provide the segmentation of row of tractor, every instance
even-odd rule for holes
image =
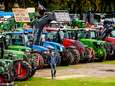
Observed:
[[[3,83],[10,83],[15,80],[26,80],[30,78],[35,74],[36,70],[49,66],[48,63],[48,57],[50,56],[50,52],[54,52],[56,55],[58,60],[57,64],[60,65],[64,66],[76,64],[80,62],[86,62],[84,63],[90,62],[99,61],[101,62],[107,59],[114,59],[115,53],[115,31],[114,27],[109,26],[109,27],[104,29],[104,31],[100,33],[101,32],[97,29],[91,29],[87,30],[86,28],[73,29],[73,27],[69,26],[65,28],[66,27],[61,27],[61,25],[57,23],[51,23],[51,21],[56,19],[53,17],[53,13],[48,15],[44,16],[39,19],[34,19],[31,21],[31,25],[28,25],[23,23],[19,23],[17,24],[14,20],[14,18],[12,18],[10,24],[12,24],[5,29],[2,27],[5,26],[4,23],[0,25],[1,29],[0,42],[0,70],[0,84]],[[57,27],[51,27],[53,26],[59,26]],[[7,30],[8,29],[11,25],[11,28]],[[75,24],[79,24],[74,22]]]
[[[0,60],[1,58],[0,65],[1,63],[0,68],[0,85],[7,83],[12,83],[12,81],[17,80],[26,80],[32,77],[38,68],[39,69],[49,65],[47,60],[50,54],[49,52],[55,52],[55,53],[57,56],[58,62],[57,64],[65,65],[69,65],[70,63],[70,55],[72,58],[72,56],[66,48],[60,44],[53,42],[49,42],[47,41],[43,43],[39,40],[40,38],[40,34],[33,34],[33,29],[22,29],[24,28],[20,25],[24,23],[22,23],[16,24],[16,26],[13,26],[14,25],[15,25],[15,22],[13,23],[11,30],[7,29],[10,27],[6,25],[6,23],[10,21],[6,21],[1,24],[1,28],[0,43],[1,55]],[[41,32],[39,31],[36,32],[41,33],[43,29],[42,27],[47,23],[49,22],[49,18],[45,17],[42,18],[38,20],[42,20],[38,22],[39,21],[34,22],[36,23],[35,27],[36,27],[37,30],[40,30],[38,29],[39,26],[41,28]],[[8,28],[3,28],[5,27],[5,24],[7,27]],[[38,27],[37,27],[36,26],[37,24]],[[12,20],[14,21],[14,19]],[[10,23],[12,23],[11,21]],[[36,39],[37,37],[37,41]]]

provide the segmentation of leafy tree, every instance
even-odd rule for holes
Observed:
[[[12,9],[13,6],[14,8],[14,4],[17,3],[19,4],[19,7],[34,7],[32,6],[36,7],[37,10],[38,5],[38,1],[49,11],[56,10],[68,10],[72,13],[76,13],[77,12],[79,13],[91,11],[94,12],[111,12],[115,11],[115,0],[1,0],[0,1],[1,2],[5,1],[4,2],[6,12],[7,11]]]

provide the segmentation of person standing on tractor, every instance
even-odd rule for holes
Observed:
[[[64,38],[64,32],[59,29],[57,32],[57,38],[58,38],[57,42],[60,43],[61,43]]]

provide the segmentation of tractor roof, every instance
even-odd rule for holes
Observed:
[[[15,49],[20,51],[27,50],[31,50],[31,48],[24,46],[14,45],[8,46],[9,49]]]

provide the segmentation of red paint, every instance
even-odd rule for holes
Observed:
[[[18,64],[16,68],[16,73],[19,78],[22,78],[26,75],[27,71],[25,67],[24,69],[24,66],[19,63]]]
[[[0,83],[5,83],[5,81],[4,77],[0,75]]]
[[[103,40],[111,43],[114,45],[115,45],[115,38],[111,37],[108,37]]]

